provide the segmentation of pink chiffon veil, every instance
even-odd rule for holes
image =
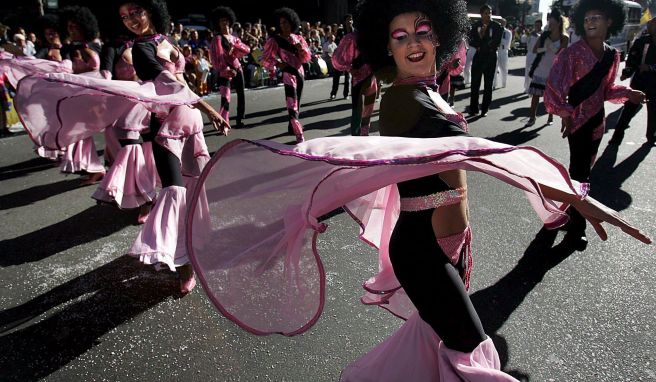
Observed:
[[[328,228],[319,218],[342,206],[361,226],[360,239],[378,249],[379,272],[364,283],[366,292],[362,299],[363,303],[380,305],[400,317],[408,318],[415,310],[394,276],[388,256],[388,242],[399,212],[399,199],[396,183],[453,169],[483,172],[524,191],[535,211],[549,229],[567,222],[566,205],[545,198],[538,186],[542,184],[582,198],[587,194],[588,186],[571,180],[565,167],[534,147],[516,147],[472,137],[425,138],[373,137],[331,137],[315,139],[293,146],[267,141],[235,140],[221,147],[201,173],[199,184],[189,201],[186,229],[186,243],[190,259],[209,298],[221,313],[249,332],[260,335],[275,333],[291,336],[308,330],[319,318],[325,302],[325,272],[316,244],[318,235]],[[199,199],[209,204],[209,227],[194,227],[194,217]]]

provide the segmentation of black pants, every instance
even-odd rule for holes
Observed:
[[[633,103],[627,100],[624,105],[619,119],[615,128],[616,133],[623,133],[629,126],[630,122],[641,109],[642,105]],[[647,102],[647,114],[648,112],[647,120],[646,137],[648,141],[652,141],[656,140],[656,113],[656,101],[656,95]]]
[[[333,82],[331,91],[330,96],[335,96],[337,95],[340,79],[340,77],[343,73],[344,77],[344,87],[343,94],[344,98],[348,97],[349,93],[350,81],[350,73],[347,71],[342,72],[335,70],[333,73]]]
[[[181,170],[181,163],[178,157],[162,146],[157,143],[154,139],[162,125],[153,112],[150,122],[149,132],[142,134],[143,141],[151,141],[154,159],[157,171],[163,188],[171,186],[177,186],[184,187],[184,182]]]
[[[571,178],[580,182],[589,182],[592,167],[600,145],[601,139],[593,140],[593,135],[594,129],[602,123],[605,116],[605,110],[603,109],[593,117],[583,126],[567,137],[569,145],[570,159],[569,173]],[[568,230],[579,233],[584,232],[586,227],[586,220],[575,208],[567,209],[571,219]]]
[[[492,99],[492,94],[494,82],[494,77],[497,65],[497,59],[496,54],[479,55],[478,53],[473,57],[472,66],[470,110],[471,113],[477,113],[479,110],[479,94],[482,76],[484,79],[484,87],[483,100],[481,106],[481,112],[488,112]]]
[[[389,249],[390,258],[396,277],[417,309],[420,317],[432,327],[448,348],[463,352],[472,352],[486,337],[481,322],[466,291],[458,270],[451,263],[438,244],[432,228],[431,219],[433,209],[415,212],[401,212],[391,237]]]

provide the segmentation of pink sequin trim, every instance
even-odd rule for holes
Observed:
[[[466,196],[466,189],[462,188],[451,190],[436,193],[424,196],[408,198],[400,198],[400,210],[403,211],[413,212],[437,208],[458,203]]]

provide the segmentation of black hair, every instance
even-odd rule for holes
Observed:
[[[377,74],[377,78],[387,81],[392,80],[395,73],[395,64],[393,58],[388,55],[389,25],[394,18],[402,13],[420,12],[427,16],[431,22],[434,31],[440,44],[437,48],[436,57],[437,68],[447,61],[458,48],[469,31],[470,27],[465,0],[362,0],[358,5],[355,23],[357,27],[357,45],[364,59]]]
[[[292,33],[297,33],[301,23],[301,21],[297,13],[293,9],[286,7],[276,9],[273,14],[274,21],[274,25],[279,25],[279,19],[284,18],[289,22],[291,26]]]
[[[63,33],[59,19],[58,15],[52,14],[46,14],[40,17],[38,21],[38,36],[41,40],[43,44],[47,44],[47,40],[45,36],[45,29],[52,29],[57,31],[61,38],[67,34]]]
[[[228,27],[232,26],[236,21],[236,16],[234,12],[231,8],[224,6],[219,6],[212,10],[209,18],[211,22],[211,28],[218,29],[217,27],[220,19],[225,18],[228,20]]]
[[[171,21],[165,0],[119,0],[118,5],[119,7],[126,4],[134,4],[146,10],[150,15],[151,22],[157,33],[163,34],[167,34],[169,33]]]
[[[597,10],[603,13],[608,18],[612,20],[612,23],[608,29],[606,38],[607,38],[618,33],[623,30],[626,16],[624,12],[623,2],[620,0],[580,0],[574,7],[571,13],[575,28],[576,33],[580,36],[585,36],[584,19],[586,13],[593,10]]]
[[[484,11],[489,10],[491,13],[493,10],[492,6],[486,3],[480,7],[479,12],[482,14]]]
[[[64,36],[68,35],[68,22],[71,21],[78,25],[79,25],[85,41],[91,41],[97,38],[99,34],[99,26],[96,18],[89,8],[81,6],[70,6],[62,9],[60,15],[61,15],[60,20],[61,30],[66,32]]]

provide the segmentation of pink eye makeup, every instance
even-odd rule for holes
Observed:
[[[416,27],[416,34],[419,36],[424,36],[430,34],[432,31],[432,27],[430,22],[426,21],[421,21]]]
[[[391,37],[396,40],[401,41],[408,37],[408,33],[403,29],[396,29],[391,33]]]

